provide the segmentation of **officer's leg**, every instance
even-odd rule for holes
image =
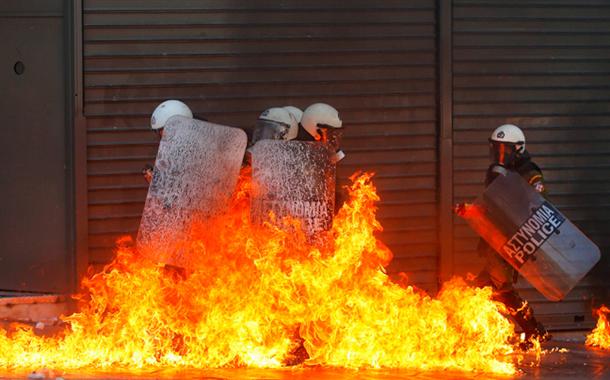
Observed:
[[[544,326],[535,319],[533,310],[529,304],[523,300],[514,288],[513,284],[516,278],[516,270],[511,266],[495,252],[491,252],[486,259],[486,265],[484,271],[488,273],[495,291],[492,298],[504,304],[507,308],[510,314],[523,330],[527,337],[538,337],[543,340],[548,340],[549,336]]]
[[[547,340],[549,337],[547,332],[543,325],[535,319],[533,310],[529,304],[523,300],[515,290],[512,288],[505,288],[494,293],[493,299],[503,303],[507,308],[510,314],[523,330],[527,338],[532,337],[537,337],[543,340]]]

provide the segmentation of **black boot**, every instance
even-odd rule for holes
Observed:
[[[494,292],[493,299],[503,303],[507,308],[510,314],[517,323],[522,329],[525,335],[524,342],[529,342],[533,339],[537,339],[540,343],[550,340],[551,336],[543,325],[535,319],[533,310],[529,304],[520,297],[514,289],[510,289],[506,290]]]

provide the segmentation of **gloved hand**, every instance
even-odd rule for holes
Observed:
[[[142,175],[149,185],[152,181],[153,176],[154,168],[152,165],[148,164],[146,164],[142,170]]]
[[[468,207],[472,205],[468,203],[458,203],[454,205],[453,209],[454,213],[461,217],[465,217],[464,216]]]

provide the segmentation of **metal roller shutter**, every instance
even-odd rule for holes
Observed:
[[[196,113],[216,122],[248,129],[262,110],[271,106],[292,104],[303,108],[316,101],[328,102],[339,109],[347,129],[344,145],[347,156],[339,171],[342,182],[357,169],[374,170],[382,199],[379,215],[385,228],[383,238],[396,255],[390,271],[406,271],[414,282],[427,289],[436,288],[437,247],[436,120],[436,2],[432,0],[336,1],[236,1],[84,0],[84,82],[88,140],[89,249],[91,263],[100,264],[109,261],[115,239],[123,234],[136,232],[147,188],[139,172],[143,165],[154,160],[158,142],[148,129],[149,115],[159,101],[169,98],[183,99]]]
[[[610,19],[610,4],[606,1],[495,1],[456,0],[453,8],[454,174],[454,201],[459,202],[471,199],[482,190],[484,174],[488,164],[487,139],[493,128],[504,123],[512,123],[524,127],[528,140],[528,149],[543,169],[552,201],[602,248],[603,258],[591,274],[560,303],[548,302],[525,282],[518,282],[522,294],[532,303],[537,314],[552,328],[571,328],[591,325],[591,304],[608,299],[610,267],[610,37],[608,30]],[[477,239],[465,224],[456,219],[454,227],[455,272],[476,271],[481,261],[474,251]]]

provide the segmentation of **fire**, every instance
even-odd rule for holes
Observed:
[[[63,332],[54,336],[38,336],[30,327],[18,326],[0,332],[0,368],[12,371],[51,368],[56,370],[119,371],[146,371],[161,368],[280,367],[296,363],[353,368],[374,368],[445,369],[513,374],[516,370],[511,357],[513,326],[503,315],[503,305],[491,300],[491,288],[470,288],[459,277],[447,282],[435,298],[411,286],[392,282],[384,270],[393,255],[375,236],[382,229],[375,216],[378,197],[369,173],[351,177],[350,199],[337,214],[325,246],[310,244],[295,221],[286,220],[261,226],[250,223],[248,205],[249,182],[243,179],[228,213],[203,226],[194,226],[189,250],[199,259],[195,270],[187,271],[165,267],[141,259],[128,238],[119,240],[115,260],[100,273],[92,274],[83,281],[83,292],[78,296],[79,312],[62,318],[66,325]]]
[[[597,325],[587,337],[586,340],[586,345],[590,346],[599,347],[603,349],[610,349],[610,323],[608,319],[610,315],[610,308],[604,305],[603,304],[600,308],[595,310],[595,313],[598,317]]]

